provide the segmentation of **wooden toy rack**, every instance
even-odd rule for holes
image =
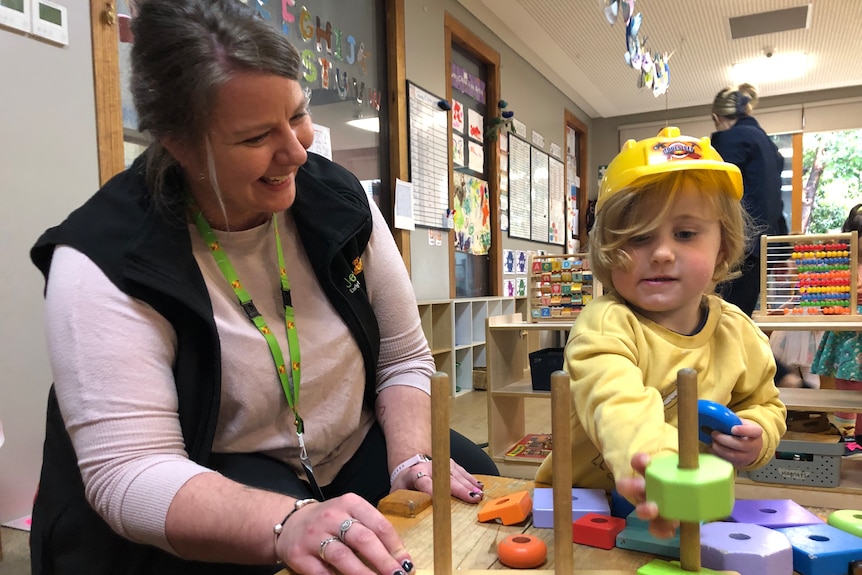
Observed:
[[[572,322],[588,302],[602,294],[600,288],[594,281],[586,253],[560,255],[531,255],[528,266],[528,283],[529,317],[531,322],[561,321]]]

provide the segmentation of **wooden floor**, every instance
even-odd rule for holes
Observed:
[[[453,429],[478,444],[484,446],[488,441],[487,406],[487,391],[475,390],[451,399],[450,406],[450,424]],[[551,433],[550,404],[546,398],[542,399],[528,399],[524,400],[525,408],[525,428],[531,433]]]

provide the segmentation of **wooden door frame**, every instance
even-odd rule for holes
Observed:
[[[497,103],[500,99],[500,54],[488,45],[449,13],[444,12],[444,39],[445,55],[444,60],[446,84],[446,100],[452,102],[451,69],[452,47],[453,43],[486,65],[486,125],[492,114],[499,114]],[[487,166],[490,209],[491,246],[489,252],[489,295],[502,295],[502,235],[499,223],[499,146],[495,140],[492,146],[485,145],[485,161]],[[454,201],[453,162],[451,153],[452,129],[450,121],[447,127],[448,144],[449,204],[451,207]],[[447,234],[449,247],[449,276],[450,298],[456,298],[455,287],[454,244],[450,235],[455,232],[451,231]]]
[[[570,111],[565,108],[564,113],[564,142],[566,142],[567,128],[572,128],[580,135],[577,153],[578,171],[580,175],[580,187],[577,200],[578,218],[578,229],[579,251],[584,251],[588,234],[586,228],[586,219],[589,202],[589,195],[587,171],[587,153],[588,127]],[[568,184],[568,163],[565,162],[564,171],[564,180],[566,184],[566,194],[569,195]],[[565,233],[569,233],[569,226],[567,222]]]

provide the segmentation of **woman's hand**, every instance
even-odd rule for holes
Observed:
[[[638,518],[649,521],[649,530],[652,535],[658,538],[670,538],[674,536],[678,522],[660,518],[657,504],[646,500],[644,473],[646,468],[650,461],[649,455],[642,453],[637,453],[632,457],[631,464],[640,477],[622,479],[616,484],[617,492],[636,504],[635,510]]]
[[[295,512],[284,524],[284,530],[277,541],[276,550],[280,559],[294,572],[304,575],[327,575],[336,572],[346,575],[365,575],[372,572],[382,575],[405,574],[413,570],[412,560],[401,539],[389,521],[367,501],[355,494],[346,494],[323,502],[306,505]]]
[[[711,453],[731,463],[738,469],[747,467],[756,461],[760,456],[763,446],[763,430],[760,425],[750,420],[742,419],[742,424],[734,426],[731,430],[732,435],[723,434],[717,431],[712,432],[713,441],[710,449]]]
[[[451,459],[449,463],[450,473],[450,491],[452,496],[469,503],[477,503],[482,500],[484,495],[483,491],[484,485]],[[399,473],[391,486],[391,492],[400,489],[407,489],[432,494],[432,460],[415,464]]]

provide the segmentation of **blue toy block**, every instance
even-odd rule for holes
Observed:
[[[624,497],[614,488],[611,493],[611,515],[615,517],[626,518],[635,510],[635,506]]]
[[[750,523],[773,529],[818,524],[823,524],[823,520],[794,501],[789,499],[780,500],[736,500],[730,518],[739,523]]]
[[[680,559],[680,539],[678,531],[672,538],[666,539],[657,538],[651,535],[648,530],[649,522],[636,517],[635,511],[626,518],[626,528],[616,536],[616,546],[620,548]]]
[[[862,539],[826,524],[822,523],[817,525],[810,525],[777,529],[787,537],[793,549],[793,569],[803,575],[845,575],[848,571],[848,567],[852,562],[862,559]]]
[[[782,533],[759,525],[743,523],[723,522],[713,522],[702,525],[700,532],[701,548],[701,561],[703,566],[720,571],[734,571],[744,575],[787,575],[793,572],[793,552],[789,541]]]
[[[605,515],[610,515],[610,509],[606,492],[601,489],[572,488],[572,522],[588,513],[595,513]],[[533,526],[539,528],[553,528],[553,493],[552,488],[535,488],[533,494]]]

